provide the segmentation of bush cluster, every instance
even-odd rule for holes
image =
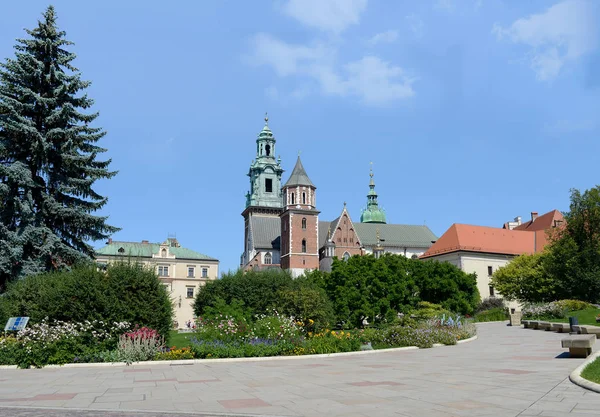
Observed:
[[[479,322],[502,321],[506,320],[510,317],[508,311],[506,308],[495,307],[497,308],[492,308],[479,312],[474,315],[474,321]]]
[[[167,340],[172,323],[173,307],[167,291],[158,278],[153,270],[136,263],[117,263],[109,265],[105,271],[99,270],[96,264],[77,267],[70,271],[63,271],[30,276],[9,284],[7,290],[0,298],[0,321],[4,324],[9,317],[20,316],[30,316],[30,324],[41,323],[43,319],[82,323],[88,321],[121,322],[125,321],[133,325],[146,326],[156,330]]]

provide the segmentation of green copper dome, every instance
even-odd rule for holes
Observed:
[[[383,224],[387,223],[386,218],[385,211],[378,206],[378,202],[377,200],[378,196],[375,190],[375,186],[372,169],[371,168],[370,175],[370,189],[367,195],[367,207],[362,210],[361,217],[360,219],[361,223],[379,223]]]

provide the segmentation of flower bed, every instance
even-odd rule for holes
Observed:
[[[151,360],[167,360],[256,357],[322,354],[359,351],[362,345],[369,343],[376,349],[411,346],[428,348],[436,344],[452,345],[475,334],[475,326],[458,318],[444,317],[418,322],[411,322],[407,325],[394,325],[384,328],[352,331],[336,330],[326,330],[316,333],[309,331],[304,323],[275,313],[258,316],[252,324],[243,319],[223,315],[197,321],[197,330],[188,347],[166,347],[163,340],[156,331],[145,327],[131,329],[129,323],[114,323],[110,325],[102,322],[70,323],[59,322],[35,324],[13,336],[0,338],[0,365],[17,365],[22,368],[39,367],[50,364],[105,362],[124,362],[128,363]]]

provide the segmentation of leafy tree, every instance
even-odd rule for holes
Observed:
[[[94,145],[106,133],[101,129],[90,125],[97,117],[98,113],[85,113],[94,103],[83,91],[90,85],[90,81],[82,81],[80,71],[72,65],[76,55],[64,49],[73,43],[65,39],[65,32],[58,30],[54,8],[50,5],[35,29],[26,31],[30,38],[17,40],[15,57],[0,64],[0,240],[0,288],[9,280],[16,277],[55,269],[89,259],[93,256],[93,247],[86,242],[105,239],[119,229],[105,223],[107,218],[91,214],[106,204],[107,198],[96,193],[92,187],[96,180],[113,177],[115,173],[107,170],[111,160],[101,161],[96,157],[106,150]]]
[[[368,318],[369,322],[388,321],[399,312],[407,313],[416,307],[419,301],[425,301],[442,305],[446,309],[465,314],[471,314],[479,301],[475,274],[467,274],[449,263],[427,262],[410,259],[400,255],[387,254],[377,259],[372,256],[355,256],[346,261],[334,260],[331,273],[322,280],[327,293],[332,301],[337,320],[350,327],[361,326],[363,318]]]
[[[545,264],[546,271],[553,277],[557,284],[560,298],[569,298],[592,302],[597,302],[600,298],[600,185],[582,193],[575,189],[571,189],[571,198],[570,211],[565,214],[566,225],[555,236],[550,246]]]
[[[491,283],[506,300],[516,300],[522,302],[547,302],[556,300],[559,295],[556,281],[545,272],[544,263],[548,256],[546,253],[539,253],[530,255],[524,254],[513,259],[510,263],[494,272]]]

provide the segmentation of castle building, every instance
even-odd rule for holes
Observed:
[[[294,276],[301,275],[304,271],[317,269],[330,271],[333,258],[346,259],[355,255],[373,254],[377,257],[386,252],[417,258],[426,252],[438,238],[426,225],[389,224],[384,210],[379,205],[372,168],[366,206],[362,211],[359,222],[354,223],[345,202],[339,216],[334,221],[323,221],[319,219],[316,194],[317,188],[306,173],[299,155],[288,180],[281,186],[283,170],[280,157],[275,158],[276,141],[265,116],[265,125],[256,140],[256,158],[252,160],[248,174],[250,178],[250,189],[246,196],[246,204],[242,214],[244,221],[244,249],[240,261],[241,268],[248,269],[281,268],[291,271]]]
[[[219,260],[181,246],[175,237],[170,237],[161,243],[152,243],[146,240],[139,242],[129,242],[108,240],[105,246],[95,251],[96,262],[102,266],[112,262],[125,261],[131,260],[142,264],[155,270],[159,278],[169,293],[174,309],[174,328],[185,328],[186,321],[194,319],[193,301],[200,288],[209,281],[218,279]]]

